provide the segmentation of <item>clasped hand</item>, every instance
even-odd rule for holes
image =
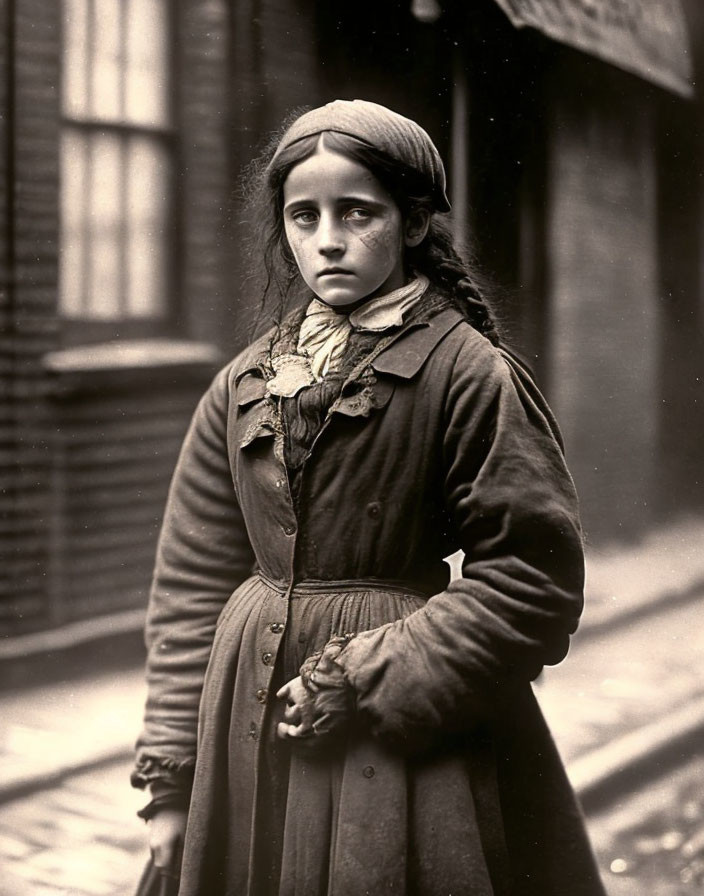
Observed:
[[[286,706],[284,712],[284,721],[277,724],[277,736],[283,739],[301,739],[309,737],[314,733],[313,724],[313,707],[311,698],[303,684],[302,678],[298,676],[285,684],[276,694],[277,698],[286,700]]]

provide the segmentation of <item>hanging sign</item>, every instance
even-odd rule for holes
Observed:
[[[583,51],[684,96],[691,96],[693,72],[686,24],[680,0],[495,0],[515,27],[531,27],[555,40]]]

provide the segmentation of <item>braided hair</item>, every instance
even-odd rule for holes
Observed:
[[[500,334],[489,302],[479,276],[470,263],[462,258],[457,251],[447,224],[436,216],[432,217],[427,236],[419,246],[408,250],[407,256],[408,264],[415,270],[426,275],[442,292],[446,294],[451,302],[470,324],[496,346],[500,345]]]
[[[318,134],[297,141],[271,161],[278,144],[278,133],[246,173],[250,191],[249,209],[254,225],[249,254],[253,267],[259,266],[263,297],[259,317],[271,320],[271,314],[266,313],[267,300],[272,293],[277,301],[275,316],[280,319],[290,295],[301,291],[302,281],[286,239],[283,222],[283,185],[292,168],[315,153],[319,140]],[[497,346],[501,340],[489,302],[475,267],[458,253],[444,216],[432,213],[428,233],[420,245],[406,249],[405,263],[408,269],[425,274],[475,329]],[[377,148],[349,135],[332,131],[326,133],[326,147],[364,165],[391,195],[405,218],[422,208],[432,212],[433,200],[427,184],[418,172],[391,158]]]

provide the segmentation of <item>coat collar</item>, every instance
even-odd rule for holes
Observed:
[[[424,322],[409,325],[401,329],[396,339],[379,354],[372,362],[372,366],[376,372],[406,379],[411,379],[417,374],[434,349],[447,333],[463,320],[461,313],[453,308],[446,308]]]
[[[373,360],[371,365],[375,372],[410,380],[417,374],[431,353],[448,332],[463,320],[462,315],[455,308],[446,308],[424,321],[411,321],[401,327],[391,343]],[[247,374],[258,373],[261,377],[267,364],[271,343],[276,331],[272,330],[255,341],[244,353],[235,375],[237,383]]]
[[[351,417],[368,417],[374,411],[386,406],[394,389],[392,377],[408,380],[417,375],[425,362],[444,336],[464,319],[455,308],[446,308],[426,320],[407,323],[372,360],[370,366],[361,376],[370,378],[360,391],[352,393],[343,392],[331,408],[332,412]],[[238,438],[241,448],[262,437],[273,437],[280,429],[275,403],[267,399],[265,379],[272,339],[277,331],[273,330],[256,341],[244,354],[235,374],[237,386],[237,403],[241,410],[251,406],[245,429]],[[381,378],[376,378],[374,374],[382,374]]]

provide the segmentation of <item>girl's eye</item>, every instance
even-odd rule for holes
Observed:
[[[346,212],[345,217],[346,219],[354,221],[368,221],[371,217],[371,212],[365,208],[353,208]]]
[[[292,218],[295,223],[302,226],[309,226],[313,224],[317,221],[317,215],[315,212],[306,210],[301,210],[293,213]]]

